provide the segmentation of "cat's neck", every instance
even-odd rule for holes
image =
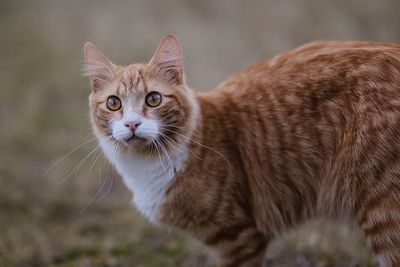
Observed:
[[[173,151],[163,154],[159,153],[157,157],[140,154],[132,152],[125,152],[117,151],[113,143],[103,138],[99,140],[102,148],[110,162],[112,163],[128,188],[133,192],[133,202],[139,211],[152,222],[157,222],[157,209],[163,199],[165,191],[177,172],[182,170],[187,158],[187,151],[180,150]]]

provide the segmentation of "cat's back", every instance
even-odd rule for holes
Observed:
[[[327,113],[334,117],[344,117],[353,116],[355,110],[389,109],[399,111],[398,103],[400,99],[400,45],[396,44],[353,41],[320,41],[307,44],[250,67],[232,76],[211,91],[214,95],[213,99],[222,110],[230,110],[245,113],[260,111],[262,117],[266,118],[269,114],[276,113],[285,121],[300,119],[312,123],[315,118]]]
[[[269,60],[251,66],[236,74],[231,76],[216,88],[220,90],[240,90],[274,82],[275,84],[280,85],[285,82],[293,84],[297,83],[326,80],[337,78],[342,78],[358,77],[358,79],[372,79],[380,77],[384,79],[388,80],[400,77],[400,44],[358,41],[318,41],[303,45],[297,48],[281,54]]]

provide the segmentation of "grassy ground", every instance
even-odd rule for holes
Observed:
[[[122,49],[118,55],[123,63],[131,60],[126,43],[137,44],[134,55],[141,60],[149,57],[160,36],[165,32],[176,29],[184,37],[189,57],[196,59],[188,62],[189,80],[200,86],[210,86],[226,74],[247,64],[304,40],[295,36],[311,36],[307,29],[298,32],[292,30],[289,41],[276,33],[291,28],[270,11],[270,16],[283,23],[281,30],[269,25],[270,32],[282,38],[267,41],[256,34],[267,22],[259,23],[255,20],[263,18],[257,9],[257,4],[248,5],[255,17],[248,14],[242,22],[232,18],[244,8],[239,1],[233,3],[225,1],[208,5],[198,2],[187,5],[175,0],[168,6],[158,3],[168,15],[162,14],[145,1],[135,1],[133,6],[123,0],[117,11],[126,15],[108,14],[113,7],[106,1],[80,3],[76,1],[20,1],[2,0],[0,4],[0,82],[0,152],[0,266],[64,266],[214,266],[203,247],[182,233],[154,227],[145,221],[130,205],[131,196],[97,150],[91,154],[78,170],[73,170],[97,145],[92,141],[70,154],[43,176],[47,169],[62,155],[92,138],[87,111],[88,82],[80,74],[82,43],[88,39],[93,39],[110,47],[114,44]],[[371,254],[365,240],[355,227],[347,225],[337,225],[325,222],[313,222],[279,237],[268,250],[268,266],[330,266],[372,266]],[[387,1],[386,24],[367,12],[364,7],[350,15],[356,14],[361,22],[370,14],[376,21],[377,36],[389,36],[387,25],[395,25],[397,1]],[[125,38],[128,27],[122,18],[129,18],[129,6],[136,17],[141,17],[132,24],[136,35]],[[205,34],[215,41],[215,50],[193,41],[198,34]],[[247,43],[252,47],[246,55],[226,54],[226,43],[232,43],[231,51],[239,51]],[[283,4],[274,9],[293,18],[300,18]],[[116,34],[114,29],[125,24],[122,33]],[[305,6],[316,5],[317,1],[303,1]],[[223,39],[218,36],[223,28],[228,28]],[[268,49],[261,48],[270,42],[276,43]],[[349,24],[344,29],[353,29],[357,23]],[[194,65],[202,66],[201,71],[195,70]],[[313,6],[309,12],[321,9]],[[363,37],[376,36],[370,32]],[[252,38],[253,42],[245,42],[246,38]],[[210,60],[209,65],[205,64],[204,58]],[[220,14],[226,14],[227,18],[220,18]],[[305,28],[313,22],[302,24]],[[147,31],[155,32],[150,37]],[[301,9],[306,18],[308,13]]]

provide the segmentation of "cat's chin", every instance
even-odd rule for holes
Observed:
[[[152,142],[150,140],[143,138],[135,136],[133,136],[124,141],[119,141],[126,149],[131,150],[145,152],[145,151],[150,149],[151,147]]]

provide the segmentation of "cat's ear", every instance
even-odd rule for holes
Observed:
[[[181,47],[176,37],[172,34],[167,34],[161,41],[154,55],[149,63],[151,70],[161,75],[169,82],[176,84],[184,84],[183,69],[183,63],[182,52]]]
[[[111,62],[96,46],[89,42],[84,45],[84,51],[85,63],[83,67],[83,75],[89,77],[91,86],[93,91],[97,91],[103,87],[105,83],[111,81],[114,77],[116,69],[116,65]]]

